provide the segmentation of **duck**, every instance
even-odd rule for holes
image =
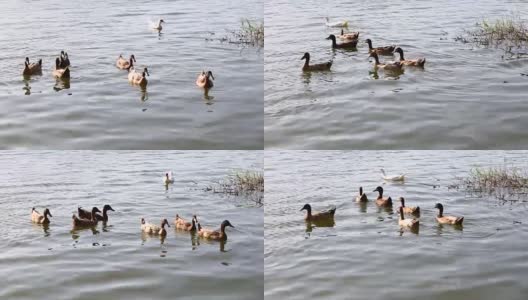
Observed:
[[[361,187],[359,187],[359,193],[356,197],[356,202],[367,202],[368,200],[366,195],[363,191],[363,188]]]
[[[61,69],[63,69],[69,66],[70,66],[70,62],[69,57],[66,51],[61,51],[60,60],[60,64],[59,64]]]
[[[166,229],[164,227],[166,224],[169,228],[170,226],[168,222],[167,219],[163,219],[161,222],[160,226],[158,226],[154,224],[146,222],[144,218],[142,218],[141,221],[141,229],[143,232],[155,235],[165,236],[167,233]]]
[[[55,63],[55,70],[53,70],[53,75],[55,78],[64,79],[69,79],[70,77],[70,71],[68,66],[67,66],[64,68],[61,67],[61,62],[59,58],[57,56]]]
[[[25,66],[23,71],[23,75],[29,76],[32,75],[38,75],[42,74],[42,59],[39,60],[38,63],[30,63],[29,59],[27,56],[25,59]]]
[[[302,69],[304,72],[315,71],[329,71],[333,63],[332,61],[327,62],[318,64],[310,65],[310,55],[307,51],[302,58],[301,59],[301,60],[305,59],[305,62]]]
[[[197,219],[196,215],[193,216],[191,222],[189,222],[182,218],[177,214],[176,215],[174,222],[176,228],[179,229],[187,231],[192,231],[196,230],[196,224],[195,220],[197,220]]]
[[[376,192],[377,191],[379,193],[377,198],[376,201],[377,206],[388,207],[392,206],[392,201],[391,197],[383,197],[383,188],[380,186],[379,186],[372,192]]]
[[[341,28],[341,34],[337,37],[342,40],[357,40],[359,37],[359,32],[351,32],[345,33],[343,28],[342,30]]]
[[[357,38],[356,40],[348,40],[343,42],[339,44],[336,41],[336,36],[332,34],[331,34],[325,39],[330,40],[332,40],[332,48],[337,49],[352,49],[356,48],[358,42]]]
[[[373,57],[375,60],[375,68],[377,68],[389,71],[401,71],[402,68],[402,64],[399,62],[388,62],[384,64],[380,63],[378,55],[376,52],[372,52],[369,57]]]
[[[400,212],[400,217],[398,221],[398,222],[401,227],[414,228],[418,227],[419,225],[419,220],[412,218],[414,219],[405,219],[404,214],[404,208],[402,205],[399,210]]]
[[[306,210],[307,212],[305,216],[305,221],[321,221],[326,220],[333,219],[335,214],[336,208],[337,207],[333,206],[328,209],[324,211],[316,212],[312,212],[312,209],[310,204],[305,204],[301,210],[299,211]]]
[[[96,214],[97,221],[108,222],[108,215],[107,213],[109,210],[112,211],[116,212],[115,211],[110,205],[106,204],[103,208],[103,212],[102,215],[98,214]]]
[[[387,175],[384,169],[380,169],[380,170],[382,174],[382,178],[387,181],[404,181],[405,179],[405,175],[407,174],[391,175]]]
[[[443,213],[443,205],[440,203],[436,203],[435,208],[440,210],[439,211],[439,212],[437,216],[436,215],[436,220],[441,224],[461,225],[462,225],[464,218],[465,217],[448,216],[444,216]]]
[[[329,27],[348,27],[348,21],[344,21],[330,22],[330,19],[327,17],[325,17],[326,22],[326,26]]]
[[[173,184],[174,182],[174,180],[172,176],[172,172],[170,171],[168,172],[166,172],[164,177],[163,178],[163,183],[166,185]]]
[[[198,76],[196,80],[196,85],[200,87],[201,88],[208,89],[213,87],[214,86],[213,81],[215,79],[212,72],[210,71],[204,72],[206,71],[202,71]]]
[[[43,214],[40,214],[33,206],[31,214],[31,218],[32,222],[40,224],[49,224],[50,222],[49,216],[50,217],[52,217],[52,214],[51,214],[49,209],[47,207],[44,211]]]
[[[154,25],[153,29],[160,31],[162,30],[162,25],[160,24],[165,23],[163,19],[159,19],[159,20],[156,25]]]
[[[134,54],[131,54],[129,60],[124,59],[121,53],[116,61],[116,65],[119,69],[124,70],[130,70],[133,66],[136,61]]]
[[[194,218],[195,221],[197,225],[198,231],[198,236],[202,237],[203,238],[213,240],[226,241],[227,239],[227,235],[225,231],[225,227],[230,227],[235,228],[228,220],[224,220],[221,224],[219,230],[215,230],[207,229],[203,228],[196,218]]]
[[[400,57],[400,58],[399,62],[405,66],[424,67],[426,60],[425,58],[420,58],[412,60],[406,60],[404,57],[404,53],[402,48],[398,47],[393,51],[399,53]]]
[[[98,221],[96,215],[97,212],[101,212],[97,207],[93,207],[91,212],[90,214],[90,218],[86,218],[78,217],[74,214],[72,215],[72,219],[73,227],[92,227],[97,225]]]
[[[137,85],[143,88],[147,86],[148,82],[146,76],[150,76],[150,75],[147,68],[145,67],[142,73],[137,72],[134,67],[133,67],[129,69],[129,71],[128,78],[129,82],[135,85]]]
[[[399,197],[399,201],[401,202],[401,207],[403,208],[403,212],[408,214],[412,214],[418,216],[420,215],[420,208],[419,206],[413,207],[406,207],[405,204],[405,200],[403,197]]]
[[[369,53],[376,53],[379,55],[392,55],[394,51],[395,47],[396,46],[388,46],[373,48],[371,39],[366,39],[365,43],[366,42],[368,44],[369,48]]]

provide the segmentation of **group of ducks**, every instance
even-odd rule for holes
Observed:
[[[371,56],[375,60],[374,65],[375,69],[382,69],[388,71],[402,71],[403,66],[418,67],[423,68],[426,62],[426,58],[410,59],[405,59],[403,48],[394,46],[395,45],[378,47],[373,47],[371,38],[364,41],[368,44],[369,59]],[[341,34],[337,36],[331,33],[326,39],[332,41],[331,47],[334,49],[352,49],[356,50],[359,40],[359,32],[351,32],[345,33],[343,28],[341,30]],[[310,55],[307,51],[301,59],[301,60],[305,60],[302,70],[305,72],[316,71],[329,71],[334,61],[329,61],[324,63],[310,64]],[[392,56],[396,53],[399,53],[399,61],[383,62],[385,63],[380,62],[379,55]],[[328,17],[327,20],[327,26],[332,27],[348,27],[348,22],[329,23]],[[337,39],[341,40],[338,44]]]
[[[110,205],[106,204],[103,208],[102,215],[101,212],[97,207],[93,207],[91,211],[86,210],[81,207],[78,207],[78,216],[74,214],[72,216],[72,224],[73,228],[93,227],[97,225],[100,220],[105,223],[108,222],[108,211],[115,211]],[[48,208],[45,209],[41,215],[33,206],[31,213],[31,219],[34,223],[46,225],[50,224],[50,220],[49,218],[53,216]]]
[[[398,197],[401,204],[399,208],[399,218],[398,223],[400,227],[405,228],[417,229],[419,227],[420,207],[411,207],[405,206],[405,199],[402,197]],[[337,208],[334,206],[327,210],[318,212],[314,212],[309,204],[305,204],[301,210],[306,210],[305,220],[308,222],[324,222],[333,220]],[[454,216],[444,215],[444,206],[440,203],[436,203],[434,208],[440,210],[436,216],[437,223],[443,224],[456,225],[461,226],[465,217],[461,216]],[[392,208],[393,204],[393,201],[391,197],[384,197],[383,192],[384,192],[383,187],[379,186],[372,192],[377,192],[378,195],[375,201],[377,206],[385,208]],[[359,186],[359,193],[356,197],[355,201],[358,203],[364,203],[368,202],[367,194],[363,192],[363,188]],[[405,214],[414,216],[412,218],[405,218]]]
[[[64,51],[61,51],[60,55],[56,59],[55,64],[55,68],[52,73],[55,78],[62,79],[70,79],[70,69],[69,71],[70,62],[68,54]],[[26,57],[25,60],[23,72],[22,71],[23,76],[42,75],[42,58],[36,63],[30,63],[29,57]]]

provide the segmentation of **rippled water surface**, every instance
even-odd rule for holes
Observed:
[[[528,255],[526,251],[528,243],[527,202],[501,202],[493,198],[471,196],[460,190],[448,189],[449,185],[457,183],[456,176],[465,176],[471,168],[493,166],[528,167],[527,152],[318,152],[289,152],[267,151],[265,155],[266,167],[265,252],[265,299],[508,299],[525,299],[528,292]],[[364,187],[370,200],[376,199],[372,191],[377,185],[383,185],[386,196],[396,197],[405,196],[407,206],[420,206],[422,211],[418,234],[408,231],[400,232],[397,215],[391,210],[380,210],[371,200],[365,207],[354,202],[360,184]],[[307,227],[299,210],[308,202],[317,210],[337,205],[334,227]],[[444,203],[445,214],[465,216],[464,226],[460,228],[436,224],[434,204],[438,202]],[[379,168],[384,168],[389,173],[404,172],[408,174],[405,183],[382,183]]]
[[[263,51],[217,41],[229,31],[239,29],[241,18],[262,19],[262,0],[236,1],[181,1],[159,0],[145,2],[120,0],[102,1],[31,1],[5,0],[0,3],[0,70],[0,100],[3,108],[0,114],[0,148],[107,149],[263,149]],[[148,66],[150,73],[148,88],[145,92],[128,84],[126,71],[120,71],[115,66],[116,59],[121,53],[126,56],[135,54],[139,67]],[[71,79],[68,85],[54,80],[51,74],[55,59],[61,50],[67,50],[71,60]],[[33,61],[43,58],[43,74],[25,82],[21,75],[26,55]],[[207,96],[195,84],[196,75],[204,69],[211,69],[216,79],[214,87]],[[150,29],[150,24],[161,17],[166,22],[160,36]],[[213,37],[216,41],[205,41]]]
[[[224,177],[235,169],[262,170],[262,152],[186,152],[60,152],[0,152],[0,215],[2,230],[0,234],[0,299],[38,299],[263,299],[263,209],[244,197],[228,197],[204,191],[205,186]],[[157,224],[166,217],[171,223],[176,213],[189,219],[195,212],[207,227],[216,228],[226,218],[237,228],[227,228],[228,238],[226,243],[204,241],[170,226],[165,240],[142,234],[140,228],[140,217]],[[100,207],[108,203],[116,210],[110,214],[107,226],[99,224],[94,231],[90,229],[71,232],[71,217],[79,205],[88,208],[96,205]],[[53,215],[49,228],[30,223],[30,213],[33,206],[42,212],[43,207],[48,207]],[[166,170],[173,170],[175,183],[166,190],[161,177]]]
[[[272,0],[265,3],[266,35],[265,60],[265,120],[266,146],[272,148],[309,149],[474,149],[494,148],[499,149],[521,148],[526,147],[528,119],[524,117],[528,107],[528,77],[520,75],[528,72],[528,58],[508,59],[501,50],[479,48],[453,41],[455,37],[484,18],[491,20],[514,13],[525,19],[528,6],[527,1],[503,1],[495,0],[473,1],[350,1],[346,0],[324,1],[304,1]],[[407,58],[427,57],[425,70],[406,69],[398,78],[388,77],[382,72],[374,75],[372,63],[368,61],[366,38],[372,39],[375,47],[394,44],[403,47]],[[360,41],[357,51],[331,50],[331,42],[325,39],[330,33],[337,34],[339,29],[326,27],[324,17],[328,17],[333,21],[348,20],[352,31],[360,31]],[[331,72],[303,75],[301,58],[304,52],[310,52],[314,63],[334,60]],[[381,61],[394,58],[382,56]]]

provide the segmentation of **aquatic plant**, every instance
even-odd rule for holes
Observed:
[[[464,30],[462,34],[456,37],[455,40],[465,43],[472,43],[480,46],[501,48],[507,53],[520,56],[523,55],[528,55],[528,23],[514,14],[510,16],[501,18],[494,20],[484,20],[476,23],[474,28]]]
[[[253,21],[249,19],[245,18],[240,20],[240,26],[237,30],[228,29],[226,34],[222,37],[216,40],[222,42],[226,42],[232,44],[243,45],[260,48],[264,47],[264,21]],[[205,38],[209,41],[215,40],[214,38]],[[211,31],[210,35],[215,35],[215,33]]]
[[[224,179],[209,185],[204,189],[211,192],[238,196],[246,196],[252,199],[259,204],[262,204],[264,188],[264,176],[262,171],[246,170],[238,170],[240,171],[235,171],[228,175]]]
[[[513,167],[502,166],[500,167],[477,168],[471,169],[467,177],[461,178],[462,184],[466,191],[475,194],[485,194],[493,196],[499,200],[508,201],[527,201],[528,189],[528,173],[519,168]]]

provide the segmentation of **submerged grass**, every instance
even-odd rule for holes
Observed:
[[[260,205],[262,204],[264,189],[264,176],[262,171],[243,170],[241,171],[235,171],[228,175],[224,179],[209,185],[204,189],[211,192],[216,193],[238,196],[245,196],[254,201]]]
[[[470,171],[468,176],[462,179],[463,186],[465,187],[466,191],[476,194],[484,194],[491,195],[500,200],[507,201],[526,201],[528,193],[528,173],[518,168],[503,166],[501,167],[475,168]]]
[[[466,43],[472,43],[479,46],[490,47],[494,47],[502,49],[507,53],[514,55],[527,55],[528,47],[528,26],[527,22],[514,14],[510,16],[501,18],[494,20],[483,20],[480,22],[476,23],[474,28],[464,30],[462,35],[457,36],[454,40]]]
[[[240,27],[235,30],[227,30],[227,33],[222,37],[218,39],[221,42],[225,42],[233,44],[255,47],[259,48],[259,49],[264,47],[264,21],[254,21],[246,18],[242,18],[240,22]],[[216,40],[213,38],[208,38],[205,40]],[[212,32],[211,35],[215,35]]]

